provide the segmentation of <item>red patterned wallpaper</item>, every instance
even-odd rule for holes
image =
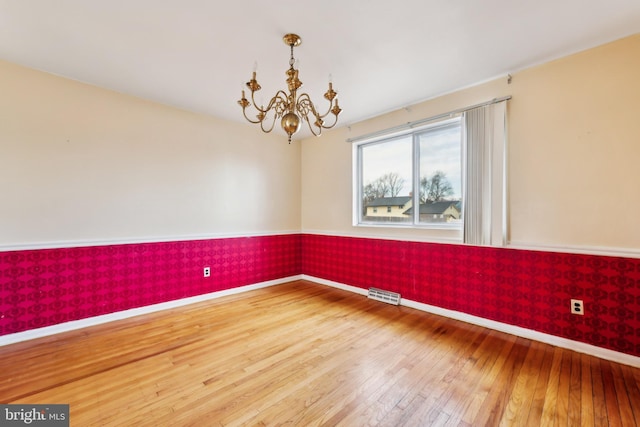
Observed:
[[[301,235],[284,235],[159,243],[128,244],[88,247],[0,252],[0,335],[7,334],[193,296],[301,274]],[[203,278],[204,266],[211,266],[211,278]]]
[[[594,345],[640,357],[640,259],[481,247],[305,234],[237,238],[0,252],[0,335],[12,333],[251,284],[303,274],[363,288],[374,286],[401,293],[404,298]],[[570,315],[568,301],[572,298],[585,300],[585,316]],[[203,266],[211,266],[212,278],[202,277]]]
[[[640,259],[481,247],[303,234],[302,239],[302,269],[304,274],[363,288],[376,287],[400,293],[404,298],[590,344],[640,357]],[[570,314],[571,298],[584,300],[585,316]]]

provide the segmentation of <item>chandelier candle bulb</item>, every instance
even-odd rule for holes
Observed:
[[[303,121],[306,122],[312,134],[316,136],[321,135],[322,130],[333,128],[337,123],[339,113],[342,111],[338,104],[337,93],[333,90],[331,73],[329,76],[329,88],[323,97],[329,101],[329,107],[324,114],[320,113],[307,93],[298,94],[298,89],[303,85],[299,77],[299,62],[294,56],[294,47],[301,45],[301,38],[295,34],[286,34],[282,39],[290,48],[289,68],[285,73],[287,77],[286,82],[289,93],[282,90],[277,91],[275,96],[269,100],[266,106],[261,102],[259,107],[255,100],[255,92],[261,89],[256,77],[257,61],[255,62],[251,80],[247,82],[246,87],[251,91],[251,102],[246,98],[244,88],[242,92],[242,98],[237,102],[242,108],[245,119],[251,123],[259,124],[263,132],[268,133],[273,130],[276,120],[280,119],[281,128],[287,133],[289,144],[293,135],[299,131]],[[257,120],[251,119],[247,114],[246,109],[253,104],[254,109],[258,112],[255,116]],[[333,123],[326,125],[324,119],[330,114],[334,115]]]

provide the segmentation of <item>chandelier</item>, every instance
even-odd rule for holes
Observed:
[[[258,106],[255,100],[255,93],[262,88],[256,79],[256,72],[254,68],[252,78],[245,84],[251,93],[251,103],[247,99],[243,88],[242,97],[237,103],[242,107],[244,117],[251,123],[259,124],[263,132],[268,133],[273,130],[276,120],[281,118],[281,126],[288,136],[289,144],[293,135],[301,128],[302,120],[306,122],[313,135],[319,136],[323,129],[329,129],[335,126],[341,109],[338,104],[337,93],[333,89],[331,79],[327,92],[323,95],[329,102],[328,110],[323,114],[319,113],[307,93],[296,93],[302,84],[298,77],[298,70],[294,68],[296,62],[293,51],[295,47],[301,45],[301,38],[295,34],[286,34],[283,38],[284,43],[290,46],[291,52],[289,63],[289,68],[286,72],[288,89],[289,93],[279,90],[266,106]],[[247,116],[247,108],[253,104],[256,120]],[[324,119],[331,113],[335,116],[332,125],[326,125]]]

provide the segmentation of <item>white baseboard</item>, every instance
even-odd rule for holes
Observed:
[[[133,317],[179,307],[187,305],[210,300],[226,296],[281,284],[292,281],[301,279],[302,275],[297,275],[281,279],[273,280],[210,293],[127,310],[58,324],[11,334],[0,336],[0,346],[3,346],[20,342],[48,336],[84,328]]]
[[[401,305],[434,314],[480,326],[517,336],[590,355],[611,361],[635,367],[640,367],[640,357],[635,356],[560,337],[479,317],[460,312],[401,298]],[[367,290],[360,288],[307,275],[302,275],[302,279],[348,291],[363,295],[367,295]]]
[[[301,279],[305,280],[320,284],[326,285],[366,296],[369,290],[361,288],[332,281],[316,277],[302,274]]]

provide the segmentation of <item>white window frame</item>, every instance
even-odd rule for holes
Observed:
[[[419,208],[414,210],[414,221],[410,224],[398,224],[361,222],[362,208],[362,160],[359,154],[360,147],[374,142],[386,140],[412,133],[442,124],[442,119],[446,119],[462,114],[462,163],[463,184],[462,193],[462,206],[463,228],[460,234],[460,227],[454,227],[455,234],[461,236],[454,239],[475,245],[505,246],[508,240],[507,181],[508,168],[507,163],[508,154],[507,137],[507,102],[512,96],[507,96],[447,113],[430,118],[408,123],[391,129],[348,140],[352,145],[352,171],[353,175],[352,226],[382,227],[389,228],[434,229],[453,228],[444,224],[420,224],[417,220],[419,216]],[[487,178],[483,185],[481,207],[478,207],[478,198],[471,193],[467,194],[467,181],[474,182],[472,170],[478,171],[478,164],[468,165],[467,149],[476,151],[477,143],[486,148],[485,163],[489,163],[489,169],[482,173]],[[472,118],[480,108],[484,110],[485,117],[480,129],[476,128],[468,132],[468,114],[473,112]],[[420,206],[415,202],[419,197],[419,178],[414,177],[414,206]],[[419,169],[415,167],[417,146],[414,142],[413,166],[415,176]],[[483,233],[475,233],[476,221],[482,221]],[[469,201],[475,208],[465,207],[465,201]]]
[[[372,138],[364,139],[353,144],[353,152],[354,166],[353,171],[354,177],[353,181],[354,185],[353,190],[354,197],[353,220],[353,226],[365,226],[399,228],[440,229],[462,231],[463,223],[439,223],[419,222],[419,199],[419,184],[420,180],[419,173],[420,154],[419,149],[419,136],[425,132],[453,124],[457,122],[461,127],[461,157],[464,158],[464,151],[462,138],[463,128],[462,114],[455,114],[446,119],[434,121],[426,124]],[[401,223],[393,223],[378,221],[363,221],[362,190],[363,186],[362,177],[363,166],[362,161],[362,149],[367,146],[393,140],[410,134],[412,138],[412,195],[413,217],[411,222]]]

